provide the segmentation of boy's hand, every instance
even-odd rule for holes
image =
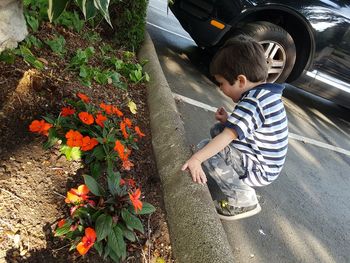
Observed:
[[[221,123],[225,123],[226,122],[228,117],[228,113],[226,111],[223,107],[219,107],[221,108],[218,108],[215,114],[216,121],[217,120],[221,122]]]
[[[183,166],[181,170],[184,171],[187,169],[190,171],[193,181],[200,184],[206,184],[207,180],[206,176],[201,166],[201,161],[196,158],[197,157],[192,156]]]

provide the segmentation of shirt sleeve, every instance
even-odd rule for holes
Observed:
[[[263,113],[261,106],[258,99],[253,98],[245,98],[239,102],[236,106],[234,110],[228,118],[225,124],[226,127],[234,129],[238,135],[238,139],[241,140],[248,136],[258,129],[263,125],[265,119]]]

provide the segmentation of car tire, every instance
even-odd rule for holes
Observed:
[[[265,53],[267,59],[268,67],[268,75],[267,82],[276,82],[281,83],[286,80],[293,69],[296,57],[296,50],[295,45],[293,39],[289,33],[279,26],[265,21],[257,21],[259,22],[249,23],[245,24],[234,32],[234,35],[242,34],[247,35],[253,38],[260,43],[264,47]]]

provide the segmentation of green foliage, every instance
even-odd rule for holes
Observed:
[[[38,60],[28,48],[23,45],[20,45],[19,47],[19,51],[17,48],[16,53],[23,57],[23,60],[28,64],[35,67],[36,68],[40,70],[44,68],[44,66],[42,62]]]
[[[63,12],[59,18],[55,21],[55,24],[63,25],[70,29],[75,31],[79,33],[83,28],[85,24],[85,21],[81,19],[80,20],[79,14],[75,11],[71,12],[65,11],[67,12]]]
[[[110,0],[75,0],[77,1],[69,0],[49,0],[48,15],[50,22],[52,22],[59,18],[60,16],[66,8],[68,4],[77,5],[80,9],[84,15],[85,19],[89,19],[93,18],[98,11],[102,16],[112,27],[111,23],[108,9]]]
[[[64,37],[60,35],[56,36],[50,40],[46,40],[45,42],[51,49],[54,53],[60,56],[63,56],[64,52],[65,54],[66,52],[65,46],[66,42]]]
[[[25,16],[27,24],[31,27],[31,28],[33,32],[37,32],[39,28],[39,20],[36,18],[28,14],[26,15]]]
[[[26,47],[31,48],[31,47],[35,47],[35,48],[39,49],[43,47],[43,45],[42,41],[33,35],[28,35],[25,40],[26,43]]]
[[[111,5],[110,9],[113,27],[115,30],[115,34],[116,42],[130,50],[138,50],[142,43],[144,38],[145,27],[146,21],[146,15],[148,0],[135,0],[131,1],[122,1]]]
[[[0,61],[2,61],[8,64],[13,64],[16,58],[16,55],[13,50],[6,50],[1,53],[0,54]]]

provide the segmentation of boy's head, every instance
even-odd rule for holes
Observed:
[[[245,76],[247,80],[254,83],[259,82],[265,82],[266,80],[268,71],[267,64],[263,48],[259,43],[250,37],[244,35],[240,35],[228,40],[219,50],[213,58],[210,67],[210,74],[214,76],[218,75],[224,78],[233,86],[239,75]]]

